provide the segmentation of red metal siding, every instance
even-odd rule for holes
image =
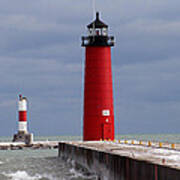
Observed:
[[[85,78],[84,101],[84,129],[83,133],[84,137],[84,140],[97,140],[109,138],[107,139],[114,139],[114,121],[113,98],[112,76],[111,63],[111,47],[86,47],[86,54],[85,74]],[[102,111],[107,109],[111,114],[107,116],[103,116]]]

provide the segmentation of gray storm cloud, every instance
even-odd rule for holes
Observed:
[[[92,4],[91,0],[65,1],[67,0],[38,0],[27,1],[21,0],[14,1],[6,0],[7,1],[0,0],[1,4],[0,9],[0,110],[1,117],[0,135],[12,135],[16,129],[17,113],[16,111],[17,107],[16,102],[18,93],[22,93],[29,98],[30,104],[29,118],[31,131],[38,135],[80,135],[82,131],[82,109],[84,54],[84,50],[81,46],[81,36],[86,33],[86,25],[91,22],[93,17]],[[114,81],[114,91],[116,115],[116,133],[178,133],[179,129],[180,89],[179,75],[180,61],[180,53],[179,49],[180,43],[180,21],[179,17],[180,7],[180,1],[160,0],[155,1],[127,0],[113,0],[113,2],[108,0],[98,0],[96,3],[96,10],[100,10],[102,19],[110,25],[110,33],[116,36],[116,45],[112,52],[112,57]]]

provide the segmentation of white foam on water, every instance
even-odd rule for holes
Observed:
[[[42,176],[38,175],[33,176],[27,175],[29,174],[25,171],[16,171],[18,172],[10,173],[3,173],[3,175],[4,175],[11,178],[13,180],[36,180],[42,178]]]
[[[0,165],[4,164],[4,162],[0,161]]]
[[[96,180],[98,178],[94,175],[89,175],[87,176],[83,174],[83,173],[76,170],[75,168],[71,168],[70,170],[71,176],[70,175],[71,179],[78,178],[88,179],[92,179]]]
[[[44,174],[40,175],[41,174],[35,174],[34,176],[30,176],[26,171],[16,171],[18,172],[10,173],[3,173],[3,175],[5,175],[7,177],[11,178],[11,180],[39,180],[45,178],[49,180],[59,180],[59,178],[57,179],[58,178],[51,176],[53,175],[48,174]],[[64,178],[61,180],[65,180]]]
[[[69,162],[72,166],[73,167],[69,169],[69,174],[68,174],[70,177],[70,179],[79,178],[88,179],[92,180],[90,179],[96,180],[97,178],[97,176],[93,174],[92,175],[88,175],[84,174],[81,170],[76,170],[76,165],[75,161],[70,158],[68,158],[67,161],[68,164]]]
[[[76,178],[82,175],[82,174],[77,171],[73,168],[71,168],[70,171],[71,175],[72,173],[71,177]]]
[[[55,177],[49,174],[42,174],[41,176],[39,175],[35,175],[38,176],[42,177],[39,179],[47,178],[45,179],[52,180],[60,180],[59,177],[58,179]],[[62,179],[61,180],[66,180],[64,178]]]

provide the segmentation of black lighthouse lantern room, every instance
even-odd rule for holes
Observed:
[[[88,36],[84,37],[83,35],[82,40],[82,46],[110,46],[114,46],[114,37],[112,36],[108,36],[108,25],[101,21],[99,17],[99,12],[97,12],[96,15],[96,19],[92,23],[87,26],[88,30]]]

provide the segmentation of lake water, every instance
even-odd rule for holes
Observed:
[[[58,154],[57,150],[18,150],[12,151],[8,150],[10,151],[0,151],[0,180],[92,180],[96,179],[96,176],[85,171],[81,169],[76,169],[74,165],[73,161],[66,161],[66,162],[56,156]]]

